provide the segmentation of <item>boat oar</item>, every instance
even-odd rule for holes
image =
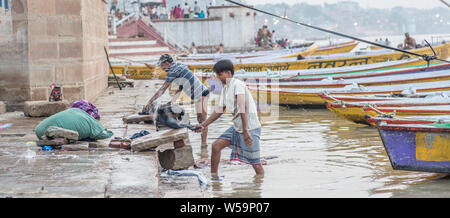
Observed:
[[[275,17],[300,25],[315,29],[320,31],[325,32],[343,37],[352,39],[358,41],[373,45],[392,50],[404,53],[411,55],[417,56],[422,58],[429,63],[432,60],[437,60],[443,62],[450,63],[450,61],[444,60],[437,57],[424,54],[419,54],[405,50],[388,46],[386,45],[381,44],[358,38],[356,37],[341,33],[325,29],[311,25],[303,23],[290,19],[286,17],[277,15],[263,10],[259,9],[231,0],[224,0],[226,1],[242,7],[243,7]]]
[[[110,62],[108,53],[106,47],[104,47],[105,52],[106,54],[107,60],[109,64],[110,68],[115,79],[120,90],[122,90],[122,87],[121,87],[119,82],[115,74],[112,66]]]

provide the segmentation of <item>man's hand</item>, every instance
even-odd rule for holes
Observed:
[[[199,128],[195,130],[193,130],[197,133],[201,133],[203,131],[204,127],[202,124],[198,124],[193,127],[195,128]]]
[[[244,140],[245,144],[250,147],[253,146],[253,140],[252,138],[249,130],[244,130],[243,132]]]

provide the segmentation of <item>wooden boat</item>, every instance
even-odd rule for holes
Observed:
[[[422,67],[426,67],[426,64],[420,64],[421,62],[420,58],[410,58],[405,60],[391,61],[364,65],[333,68],[314,69],[306,70],[288,70],[274,71],[268,70],[261,72],[247,72],[243,70],[235,71],[234,76],[243,79],[272,79],[274,80],[279,79],[283,81],[309,81],[320,80],[328,78],[338,79],[342,76],[349,76],[355,74],[365,74],[374,73],[383,70],[394,70],[399,71],[402,69],[407,70],[409,66],[410,68]],[[215,77],[215,73],[198,73],[197,75],[201,77]],[[429,65],[432,66],[439,65],[443,63],[437,63]]]
[[[234,75],[235,77],[243,79],[267,79],[283,81],[314,81],[331,78],[331,79],[352,78],[363,77],[375,74],[382,75],[387,75],[398,73],[403,73],[402,70],[406,71],[410,69],[422,68],[424,69],[428,65],[420,65],[421,61],[420,58],[411,58],[406,60],[390,61],[364,65],[335,68],[331,68],[307,70],[272,71],[268,70],[263,72],[246,72],[242,70],[236,71]],[[215,77],[215,73],[202,73],[197,75],[203,77]],[[429,66],[433,67],[436,65],[440,65],[443,63],[436,63]],[[379,71],[383,71],[383,74]]]
[[[401,100],[385,101],[361,102],[337,102],[327,103],[327,108],[332,112],[338,116],[347,120],[357,123],[370,125],[367,119],[367,116],[370,116],[369,109],[370,109],[378,113],[380,108],[396,108],[396,111],[403,109],[414,109],[418,107],[443,106],[450,106],[450,97],[437,97],[433,98],[405,98]],[[403,113],[395,113],[399,116],[403,116]]]
[[[366,119],[372,127],[373,126],[377,126],[380,124],[424,124],[439,123],[450,122],[450,115],[446,115],[424,116],[417,116],[401,117],[385,115],[378,115],[373,117],[368,115],[367,114]]]
[[[290,49],[274,49],[257,51],[247,52],[222,53],[204,54],[194,54],[178,56],[177,61],[185,62],[206,61],[212,61],[220,59],[235,59],[240,60],[246,59],[267,57],[274,58],[281,58],[296,57],[301,54],[304,57],[312,55],[319,47],[318,45],[312,44],[307,47],[296,48]]]
[[[394,75],[400,75],[420,73],[436,71],[446,69],[450,69],[450,64],[443,64],[441,63],[428,67],[424,65],[378,69],[376,68],[390,63],[388,62],[385,63],[369,64],[378,66],[371,66],[377,69],[372,70],[362,71],[354,71],[357,69],[364,68],[363,66],[347,67],[342,67],[348,69],[339,71],[341,68],[336,69],[336,72],[330,69],[308,70],[298,70],[302,73],[296,72],[302,76],[292,76],[288,78],[280,78],[280,76],[273,78],[248,78],[247,73],[235,72],[234,77],[238,78],[246,82],[251,87],[259,86],[264,85],[262,86],[273,87],[271,86],[286,88],[283,85],[290,82],[296,83],[298,87],[303,88],[321,88],[342,87],[354,82],[362,82],[355,79],[366,79],[366,81],[372,81],[370,78]],[[210,75],[200,77],[204,83],[208,80],[211,84],[215,78],[215,72],[213,77]],[[418,60],[418,58],[410,60],[393,61],[399,65],[413,62]],[[312,81],[320,81],[315,84],[309,87],[307,82],[311,82]],[[424,78],[411,79],[411,82],[419,82],[419,80]],[[282,74],[282,77],[286,77],[293,74],[286,74]],[[397,81],[397,83],[403,83],[403,79],[399,76],[401,82]],[[353,79],[353,80],[343,80],[344,78]],[[382,77],[377,79],[383,81]],[[256,75],[261,73],[255,72]],[[434,76],[430,74],[429,77]],[[372,83],[376,83],[373,80]],[[328,84],[330,83],[334,83],[336,84]]]
[[[325,101],[319,95],[325,92],[332,95],[364,95],[387,94],[400,94],[412,89],[415,93],[430,92],[450,91],[450,84],[439,81],[437,82],[430,82],[411,84],[403,84],[383,86],[363,87],[356,85],[349,86],[342,88],[314,89],[293,89],[271,88],[263,88],[265,87],[255,88],[249,87],[249,89],[255,99],[259,101],[264,101],[268,103],[284,105],[320,105],[325,106]]]
[[[235,65],[235,72],[242,70],[246,72],[288,71],[292,70],[315,69],[336,68],[350,66],[356,66],[398,60],[410,59],[411,57],[400,52],[393,52],[389,50],[379,50],[381,51],[357,52],[319,56],[315,56],[307,57],[303,60],[299,60],[295,57],[290,58],[272,57],[240,59]],[[113,67],[116,74],[121,74],[125,73],[130,74],[132,79],[141,79],[162,78],[165,76],[165,72],[163,72],[158,68],[149,69],[143,65],[118,65]],[[212,69],[215,61],[197,61],[195,62],[183,62],[195,73],[214,73]],[[450,55],[450,43],[433,46],[440,59],[447,59]],[[411,51],[420,54],[432,54],[431,49],[427,48],[416,49]],[[413,65],[427,64],[422,60],[417,60]],[[430,63],[437,63],[437,61],[433,61]]]
[[[295,58],[280,58],[276,59],[272,58],[257,58],[241,59],[239,62],[235,63],[235,72],[242,69],[247,72],[272,71],[290,70],[309,69],[335,68],[339,67],[363,65],[367,64],[397,60],[407,59],[411,57],[401,52],[393,52],[389,50],[379,50],[381,51],[359,52],[341,54],[337,54],[324,56],[315,56],[307,57],[302,60],[298,60]],[[213,72],[212,67],[213,69],[214,62],[186,62],[185,64],[194,72]],[[434,46],[434,49],[441,59],[447,59],[450,54],[449,47],[450,49],[450,43]],[[431,48],[421,48],[412,50],[410,51],[420,54],[432,54]],[[421,64],[425,64],[426,62],[422,60]]]
[[[353,40],[353,41],[336,44],[332,45],[325,46],[321,46],[311,55],[326,55],[340,53],[344,53],[352,51],[359,43],[359,42]]]
[[[304,88],[335,88],[344,87],[355,83],[366,87],[373,86],[391,85],[400,84],[418,83],[438,81],[446,81],[450,80],[450,64],[443,64],[430,68],[422,67],[418,68],[414,68],[406,70],[394,71],[390,70],[386,72],[381,71],[376,73],[370,72],[358,73],[354,75],[341,76],[336,80],[332,78],[328,78],[318,81],[304,81],[293,79],[262,80],[246,80],[248,86],[253,87],[268,87],[291,88],[299,89]]]
[[[450,173],[450,123],[444,123],[442,124],[389,124],[381,125],[377,127],[381,138],[394,170],[400,170],[417,171],[441,173]]]
[[[434,97],[441,96],[443,97],[450,96],[450,91],[434,92],[427,92],[417,93],[406,91],[405,93],[395,94],[389,94],[367,95],[358,95],[354,96],[348,95],[332,95],[324,93],[319,95],[324,101],[329,102],[341,101],[346,102],[369,102],[392,101],[401,100],[406,98],[413,99],[421,99],[429,97]]]
[[[379,50],[384,48],[377,46],[373,45],[369,47],[371,48],[369,49],[374,50]]]
[[[416,116],[439,115],[450,115],[450,105],[434,105],[432,106],[425,106],[403,107],[382,107],[374,106],[365,108],[361,108],[370,116],[374,116],[385,113],[386,114],[392,114],[396,116]]]

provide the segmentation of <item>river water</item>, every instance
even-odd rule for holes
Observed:
[[[342,119],[325,109],[291,109],[279,111],[278,116],[273,116],[268,120],[262,116],[261,156],[264,162],[265,176],[261,178],[256,177],[251,165],[228,162],[231,150],[227,148],[222,151],[222,161],[219,167],[220,181],[214,180],[205,191],[213,197],[272,197],[279,198],[302,197],[363,197],[378,198],[401,197],[450,197],[450,176],[444,174],[393,170],[376,128],[350,122]],[[217,121],[210,125],[208,139],[209,146],[207,150],[202,150],[200,144],[200,134],[191,133],[190,138],[193,147],[195,160],[209,159],[211,152],[211,145],[215,139],[231,125],[231,116],[226,114]],[[199,170],[210,178],[209,165],[204,163]],[[196,124],[195,117],[191,116],[191,122]]]

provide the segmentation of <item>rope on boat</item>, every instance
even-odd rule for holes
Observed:
[[[371,105],[367,105],[367,107],[368,107],[380,114],[380,116],[384,117],[388,117],[393,118],[395,115],[395,110],[394,113],[385,113],[381,111],[375,107]]]
[[[311,25],[300,22],[281,16],[275,14],[259,9],[231,0],[224,0],[226,1],[239,6],[243,7],[275,17],[288,21],[295,23],[295,24],[304,26],[315,29],[320,31],[325,32],[343,37],[348,38],[365,43],[373,45],[392,50],[405,53],[411,55],[417,56],[423,58],[428,63],[428,67],[431,60],[437,60],[443,62],[450,63],[450,61],[439,59],[430,44],[427,42],[428,46],[433,50],[434,55],[420,54],[400,49],[377,43],[362,39],[356,37],[341,33],[325,29]]]

